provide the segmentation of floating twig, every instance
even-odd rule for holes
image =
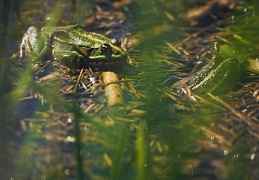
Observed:
[[[110,83],[105,88],[105,94],[107,98],[107,105],[110,106],[115,106],[124,104],[124,100],[122,92],[120,86],[118,84],[114,84],[115,81],[116,83],[119,79],[117,75],[118,74],[116,74],[112,72],[103,72],[102,74],[104,83],[106,84]],[[110,84],[111,82],[113,84]]]

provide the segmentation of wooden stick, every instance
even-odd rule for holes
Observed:
[[[119,84],[114,84],[119,81],[118,75],[112,72],[102,72],[102,74],[103,80],[105,84],[109,84],[105,87],[105,94],[107,98],[107,105],[111,107],[112,106],[116,106],[125,104],[124,103],[124,98],[122,92],[122,91]]]

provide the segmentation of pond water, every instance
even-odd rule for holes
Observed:
[[[258,160],[258,145],[259,141],[258,122],[258,71],[257,67],[259,41],[255,38],[258,31],[257,15],[259,6],[257,1],[227,1],[227,5],[219,1],[206,2],[197,0],[151,1],[68,1],[65,5],[61,2],[41,1],[31,2],[25,1],[18,6],[14,5],[16,1],[4,1],[0,3],[1,19],[1,37],[4,43],[1,44],[1,105],[1,120],[0,129],[1,145],[0,158],[2,162],[0,168],[1,179],[255,179],[259,177]],[[53,71],[52,67],[38,74],[27,66],[10,58],[22,35],[29,26],[33,25],[39,28],[45,26],[75,24],[79,24],[89,31],[97,32],[112,38],[119,38],[133,63],[122,63],[119,67],[106,70],[117,72],[124,99],[124,105],[114,108],[108,107],[103,87],[95,84],[96,91],[86,92],[82,78],[78,87],[74,88],[79,76],[66,73],[59,77],[44,82],[38,80]],[[105,70],[92,69],[98,81],[99,73]],[[74,92],[67,90],[76,88]]]

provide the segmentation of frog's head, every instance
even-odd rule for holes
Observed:
[[[88,53],[88,60],[89,58],[88,64],[99,65],[107,65],[116,64],[126,59],[127,58],[127,54],[125,52],[121,47],[121,43],[119,40],[113,39],[109,39],[104,41],[103,41],[100,43],[96,43],[94,48],[91,49]]]

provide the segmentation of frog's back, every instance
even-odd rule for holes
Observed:
[[[108,38],[100,34],[93,32],[85,31],[85,29],[80,26],[76,25],[72,27],[73,31],[71,31],[71,38],[75,39],[82,38],[80,39],[90,42],[92,42],[101,44],[106,43],[111,43],[111,39]]]

